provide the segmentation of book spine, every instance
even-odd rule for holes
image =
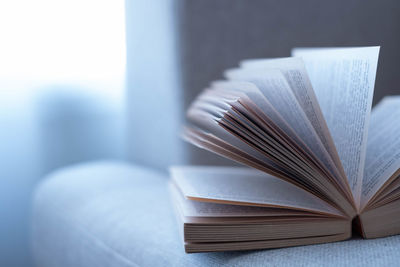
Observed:
[[[358,214],[357,216],[353,218],[352,223],[353,232],[357,233],[359,235],[363,238],[367,238],[366,237],[362,223],[362,220],[360,216]]]

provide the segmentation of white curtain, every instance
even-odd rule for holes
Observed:
[[[124,112],[125,36],[124,1],[74,0],[15,0],[0,2],[0,250],[0,266],[30,266],[29,247],[29,211],[32,190],[42,177],[53,170],[70,164],[100,159],[124,159],[124,133],[125,125]]]

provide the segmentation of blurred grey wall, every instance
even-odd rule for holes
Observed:
[[[183,119],[181,115],[196,95],[213,80],[221,78],[222,70],[237,65],[240,60],[248,58],[276,57],[289,56],[292,47],[303,46],[319,47],[332,46],[362,46],[381,45],[381,51],[375,89],[374,104],[385,95],[400,94],[400,78],[398,64],[400,60],[400,0],[341,0],[331,1],[309,0],[298,1],[256,0],[249,1],[243,0],[157,0],[151,1],[127,0],[127,35],[128,63],[127,68],[129,97],[128,102],[131,118],[130,136],[135,137],[130,140],[131,159],[162,168],[174,163],[219,164],[232,164],[210,153],[182,143],[177,138]],[[152,152],[146,151],[146,147],[152,147]]]

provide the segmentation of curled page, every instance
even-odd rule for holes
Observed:
[[[386,97],[375,107],[372,113],[367,146],[367,152],[364,173],[362,192],[362,203],[365,205],[369,199],[377,193],[380,188],[389,180],[396,171],[400,169],[400,96],[394,97]]]
[[[366,47],[364,48],[343,48],[339,49],[329,48],[324,49],[298,48],[293,50],[292,54],[303,58],[308,73],[323,114],[333,139],[355,199],[358,208],[360,204],[361,191],[366,149],[368,127],[379,52],[379,47]]]
[[[318,214],[287,209],[275,208],[234,205],[213,203],[209,202],[204,202],[186,199],[179,190],[176,185],[170,182],[169,187],[173,199],[182,215],[186,217],[196,217],[198,218],[205,217],[209,218],[214,217],[218,218],[223,217],[271,217],[294,216],[298,218],[301,216],[316,216]]]
[[[231,80],[246,81],[254,83],[275,109],[292,128],[304,143],[305,144],[300,144],[305,151],[311,150],[318,160],[319,160],[333,173],[335,173],[335,165],[323,144],[314,129],[301,106],[297,100],[295,95],[287,81],[282,71],[278,69],[265,69],[257,70],[233,69],[225,72],[225,75]]]
[[[342,165],[324,118],[321,111],[302,59],[297,57],[291,57],[287,58],[267,59],[260,59],[246,60],[240,63],[242,68],[252,70],[277,68],[282,71],[290,86],[297,100],[325,148],[334,162],[339,173],[336,172],[336,169],[331,169],[332,172],[342,184],[344,190],[350,193],[350,189],[347,183]]]
[[[185,197],[190,199],[217,203],[247,205],[252,206],[277,207],[309,211],[336,216],[344,216],[342,213],[314,195],[296,186],[267,174],[253,169],[232,167],[207,167],[200,166],[196,167],[175,167],[171,168],[172,179]]]

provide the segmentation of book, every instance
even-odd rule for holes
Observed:
[[[374,86],[380,47],[353,47],[348,48],[297,48],[292,50],[292,57],[267,59],[253,59],[242,61],[239,67],[224,71],[225,80],[215,81],[196,98],[187,111],[188,124],[183,131],[183,138],[194,145],[232,160],[245,166],[171,166],[170,190],[184,242],[185,249],[187,253],[273,248],[313,244],[345,240],[357,233],[364,238],[378,238],[400,233],[400,96],[387,96],[371,110]]]

